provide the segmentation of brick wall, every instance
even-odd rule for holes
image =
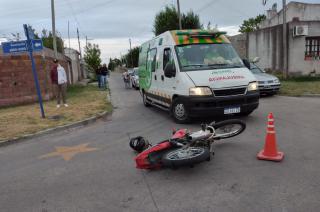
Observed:
[[[29,103],[37,101],[37,95],[32,72],[31,61],[29,58],[28,54],[10,55],[6,55],[0,54],[0,107],[4,106],[8,106]],[[53,64],[53,54],[52,50],[46,49],[40,53],[35,54],[34,58],[43,99],[48,100],[53,97],[53,87],[51,83],[50,76],[50,71]],[[60,54],[58,58],[60,63],[65,69],[68,77],[70,59]]]

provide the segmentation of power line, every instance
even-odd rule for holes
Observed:
[[[80,28],[80,32],[83,33],[82,28],[80,25],[80,24],[75,14],[74,8],[73,7],[69,1],[68,0],[64,0],[68,6],[71,10],[72,15],[76,23],[78,28]],[[84,33],[83,36],[85,36]]]
[[[211,1],[206,4],[194,12],[198,13],[204,10],[209,8],[211,6],[219,1],[220,0],[215,0]]]

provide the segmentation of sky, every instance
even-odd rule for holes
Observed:
[[[70,47],[78,50],[77,33],[77,28],[79,29],[81,46],[83,47],[86,43],[85,38],[87,36],[89,42],[98,44],[102,53],[101,55],[103,62],[108,62],[110,57],[119,57],[127,52],[129,48],[129,37],[132,42],[132,47],[137,46],[146,41],[154,37],[152,30],[155,15],[168,4],[176,6],[176,0],[55,0],[56,22],[56,28],[64,40],[65,46],[69,48],[68,29],[68,23],[69,21],[70,39]],[[264,7],[261,0],[180,0],[181,13],[185,13],[192,10],[200,16],[201,23],[205,26],[210,22],[212,27],[217,26],[219,30],[227,31],[229,35],[234,35],[238,33],[239,25],[246,19],[262,14],[276,2],[278,6],[278,10],[281,9],[282,0],[268,0]],[[0,0],[0,41],[5,41],[7,37],[12,38],[11,33],[19,33],[24,40],[22,24],[31,24],[39,33],[43,28],[51,30],[51,0]],[[305,0],[301,2],[318,3],[320,0]]]

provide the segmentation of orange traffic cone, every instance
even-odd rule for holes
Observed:
[[[268,118],[268,122],[266,139],[264,149],[260,151],[257,155],[257,158],[261,160],[281,161],[283,158],[284,157],[284,153],[282,152],[278,152],[277,150],[276,137],[274,123],[274,118],[272,113],[269,113]]]

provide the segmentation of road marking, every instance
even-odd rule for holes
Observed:
[[[90,144],[88,143],[84,143],[86,144],[82,144],[70,147],[62,146],[55,147],[56,151],[40,156],[39,159],[42,159],[56,156],[60,156],[66,161],[68,161],[72,159],[76,154],[81,153],[93,151],[97,150],[97,148],[92,148],[86,147]]]

